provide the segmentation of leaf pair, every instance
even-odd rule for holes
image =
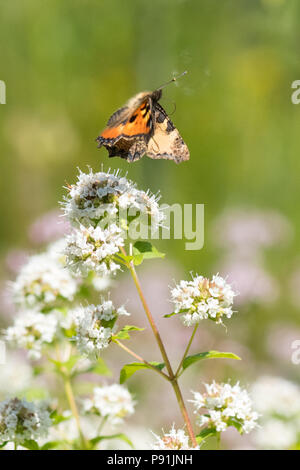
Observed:
[[[119,252],[116,259],[127,265],[131,262],[135,265],[140,265],[145,259],[164,258],[165,254],[158,251],[150,242],[146,241],[137,241],[133,246],[132,255],[125,255]]]
[[[187,356],[183,362],[182,367],[182,372],[190,366],[195,363],[202,360],[207,359],[211,359],[220,358],[240,360],[238,356],[232,353],[228,352],[221,352],[213,350],[204,352],[189,356]],[[165,363],[153,362],[149,362],[150,366],[148,364],[142,363],[131,363],[127,364],[121,369],[120,376],[120,383],[122,384],[132,376],[136,372],[140,370],[150,369],[151,371],[152,367],[151,366],[156,367],[160,372],[165,367]]]

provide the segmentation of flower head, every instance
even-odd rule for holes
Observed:
[[[107,276],[113,274],[120,268],[120,265],[113,261],[113,257],[124,243],[123,239],[121,235],[121,230],[115,224],[111,224],[106,230],[99,227],[95,228],[91,226],[87,228],[81,224],[78,229],[74,229],[72,233],[67,238],[67,243],[65,251],[68,267],[77,274],[86,275],[93,270],[97,275]]]
[[[64,256],[57,252],[58,245],[56,243],[55,246],[50,245],[49,250],[44,253],[30,257],[28,261],[22,268],[16,280],[12,285],[13,292],[16,303],[24,308],[36,308],[41,310],[54,308],[61,305],[62,302],[68,301],[72,301],[77,290],[77,281],[71,275],[64,265]]]
[[[0,402],[0,444],[1,444],[7,441],[12,441],[20,444],[26,440],[35,440],[48,434],[48,430],[52,423],[50,417],[49,411],[47,410],[45,405],[32,403],[25,400],[21,400],[17,398],[10,399]]]
[[[194,447],[190,446],[189,442],[189,438],[183,429],[175,430],[174,424],[169,433],[164,433],[162,437],[159,436],[153,433],[156,439],[156,443],[152,447],[153,450],[199,450],[199,447]]]
[[[112,336],[116,331],[116,321],[119,315],[129,315],[123,307],[116,309],[111,301],[109,300],[99,305],[90,305],[86,307],[80,307],[73,311],[76,333],[74,339],[80,352],[88,356],[97,356],[101,350],[107,348],[111,340]]]
[[[54,339],[57,327],[57,319],[56,315],[51,313],[47,314],[31,311],[22,311],[17,317],[13,326],[7,328],[6,333],[6,340],[19,347],[27,349],[30,358],[35,359],[39,359],[41,356],[42,348],[46,345],[51,343]]]
[[[273,418],[268,418],[262,421],[260,427],[256,431],[254,437],[254,441],[257,447],[264,449],[271,450],[281,450],[288,449],[295,445],[299,442],[300,428],[299,422],[289,421],[285,421],[281,419]]]
[[[288,449],[299,442],[300,434],[300,387],[295,383],[289,381],[281,377],[271,376],[262,376],[253,384],[252,391],[253,400],[258,411],[262,413],[260,423],[260,427],[256,432],[254,436],[254,440],[257,446],[261,448],[272,449]]]
[[[130,393],[124,386],[117,384],[112,384],[114,385],[100,387],[96,387],[93,392],[93,397],[90,399],[83,400],[83,407],[86,413],[94,413],[106,418],[113,424],[120,424],[124,418],[129,416],[134,413],[135,402]]]
[[[182,280],[176,287],[171,290],[171,294],[172,300],[175,306],[175,313],[182,314],[181,319],[186,326],[190,326],[199,323],[200,320],[209,318],[217,323],[222,323],[222,317],[230,318],[233,312],[232,310],[233,298],[236,295],[229,284],[219,275],[215,275],[211,280],[202,276],[197,276],[190,281],[186,281]]]
[[[237,428],[240,433],[248,433],[254,429],[257,425],[258,413],[252,410],[252,402],[247,391],[241,388],[238,382],[233,386],[227,383],[219,384],[215,382],[205,385],[206,392],[202,394],[198,392],[193,392],[195,398],[191,401],[195,407],[195,412],[198,418],[197,423],[200,427],[205,426],[212,428],[219,432],[225,431],[229,426],[233,426]],[[199,410],[205,410],[205,414],[199,414]]]
[[[252,394],[257,410],[263,414],[263,416],[269,415],[270,416],[281,416],[282,418],[289,419],[295,415],[300,417],[300,386],[281,377],[262,376],[252,385]]]
[[[80,171],[77,183],[70,187],[68,196],[65,199],[64,206],[65,214],[73,225],[78,226],[79,224],[89,227],[91,226],[96,227],[104,219],[110,218],[115,221],[117,217],[121,218],[125,215],[125,211],[130,211],[129,217],[134,218],[140,213],[146,214],[150,216],[153,224],[160,225],[164,217],[160,209],[156,198],[148,192],[145,192],[137,189],[134,183],[119,175],[118,171],[113,173],[107,172],[99,172],[95,174],[91,171],[87,174]]]

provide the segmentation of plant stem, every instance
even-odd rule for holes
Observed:
[[[145,364],[150,368],[157,372],[167,380],[170,381],[169,377],[168,375],[164,373],[156,367],[148,362],[138,355],[131,350],[118,340],[116,339],[111,340],[114,342],[124,350],[128,353],[134,357],[140,362],[144,363]]]
[[[220,450],[221,448],[221,432],[217,432],[217,437],[216,435],[217,439],[217,450]]]
[[[88,445],[81,429],[80,421],[76,403],[74,396],[71,382],[68,371],[66,370],[62,370],[63,374],[64,386],[67,399],[73,415],[76,422],[76,424],[82,445],[83,449],[87,449]],[[56,349],[56,353],[58,361],[61,362],[61,352],[57,344]],[[70,357],[72,350],[72,348],[70,348],[69,353],[69,357]]]
[[[190,348],[199,324],[196,324],[193,331],[188,344],[181,361],[179,365],[175,374],[176,377],[180,376],[179,375],[180,370],[185,359],[188,353]]]
[[[108,418],[108,416],[104,416],[102,419],[98,429],[97,435],[100,436],[100,432],[101,433],[104,426]]]
[[[134,282],[136,287],[144,309],[156,340],[160,349],[162,356],[166,365],[170,378],[172,378],[174,374],[173,373],[170,362],[167,355],[166,351],[159,333],[153,318],[146,301],[142,291],[141,286],[134,267],[131,263],[128,266]]]
[[[169,375],[169,379],[171,383],[175,393],[182,415],[186,424],[189,435],[192,442],[195,447],[197,446],[197,442],[192,427],[190,419],[188,415],[181,391],[177,381],[177,377],[175,376],[173,371],[168,357],[163,343],[153,318],[148,306],[146,300],[142,291],[140,283],[136,272],[133,263],[128,263],[128,268],[131,274],[140,298],[144,309],[156,340],[159,347]],[[127,255],[124,249],[121,246],[121,250],[125,256]]]
[[[73,415],[75,419],[78,431],[82,445],[83,449],[87,449],[88,447],[87,443],[82,431],[80,423],[79,415],[72,388],[71,382],[69,377],[65,375],[64,376],[64,385],[67,398]]]

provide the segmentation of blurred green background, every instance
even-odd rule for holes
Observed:
[[[296,0],[128,0],[53,0],[47,3],[36,0],[0,1],[0,79],[5,81],[7,89],[7,105],[0,105],[0,144],[1,212],[0,237],[3,280],[8,276],[6,257],[9,250],[33,248],[26,232],[36,218],[57,207],[64,193],[63,185],[75,181],[78,166],[84,171],[89,164],[97,172],[101,166],[122,169],[143,189],[162,192],[162,203],[205,203],[205,245],[201,251],[185,251],[183,240],[158,241],[157,246],[167,253],[167,263],[171,261],[166,283],[188,276],[189,270],[210,276],[227,264],[239,263],[248,294],[247,301],[241,303],[238,314],[230,321],[229,332],[212,327],[213,335],[237,342],[248,348],[253,362],[238,367],[238,375],[244,374],[246,382],[252,380],[258,371],[267,371],[299,381],[300,367],[291,363],[291,342],[300,337],[299,307],[300,303],[299,210],[299,150],[300,107],[291,103],[292,82],[300,78],[300,3]],[[97,150],[95,139],[111,114],[131,96],[140,91],[153,89],[184,70],[189,72],[178,85],[166,87],[161,104],[172,114],[172,118],[190,149],[191,160],[178,166],[169,161],[155,161],[145,157],[132,165],[118,158],[109,160],[105,149]],[[247,214],[252,214],[245,232],[245,243],[253,225],[260,224],[274,240],[264,245],[259,242],[254,254],[241,254],[236,243],[225,244],[229,227],[219,218],[222,213],[237,210],[247,219]],[[251,299],[252,282],[260,284],[263,274],[270,280],[268,298],[261,293]],[[260,270],[248,283],[247,274],[254,267]],[[160,270],[163,262],[152,261],[152,270]]]

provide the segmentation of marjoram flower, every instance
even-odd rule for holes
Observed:
[[[164,433],[162,437],[159,436],[153,433],[157,441],[152,445],[152,449],[155,450],[199,450],[199,447],[192,447],[189,443],[189,438],[183,429],[175,429],[174,424],[171,429],[168,433]]]
[[[190,281],[181,280],[179,284],[174,287],[171,291],[171,297],[175,307],[175,314],[181,314],[182,323],[187,326],[191,326],[198,323],[203,319],[210,319],[220,324],[224,316],[229,318],[233,315],[232,307],[234,296],[236,295],[229,284],[219,275],[214,275],[211,280],[202,276],[196,276]]]
[[[76,331],[76,336],[73,338],[76,343],[78,348],[81,353],[87,356],[97,357],[102,350],[108,347],[108,346],[111,341],[112,336],[116,331],[117,327],[116,322],[119,315],[129,315],[123,307],[116,309],[111,301],[108,300],[99,305],[89,305],[86,307],[79,307],[73,312]]]
[[[83,402],[83,408],[86,413],[93,413],[107,419],[113,425],[122,423],[124,418],[129,416],[134,413],[135,402],[130,393],[124,386],[117,384],[112,384],[112,385],[100,387],[96,387],[93,392],[93,395],[91,399],[85,399]]]
[[[70,273],[63,264],[64,257],[62,253],[61,257],[50,244],[49,250],[44,253],[30,257],[28,261],[22,268],[16,280],[12,285],[13,292],[16,303],[23,308],[35,308],[41,310],[48,310],[59,306],[66,301],[71,302],[77,290],[77,281],[72,277]]]
[[[25,400],[21,400],[17,398],[13,398],[0,402],[0,445],[7,441],[8,442],[14,442],[17,444],[21,444],[27,440],[36,440],[39,438],[47,436],[49,428],[52,423],[50,418],[50,414],[45,405],[29,402]]]
[[[7,341],[16,346],[22,348],[27,349],[29,357],[33,359],[40,359],[43,347],[52,343],[54,339],[57,328],[57,316],[53,313],[45,314],[33,311],[24,311],[19,313],[13,325],[13,326],[6,328],[5,337]]]
[[[215,381],[210,384],[205,384],[206,393],[194,392],[194,399],[189,401],[195,405],[195,414],[197,414],[197,423],[200,427],[205,426],[213,429],[217,432],[223,432],[230,426],[234,426],[241,433],[248,433],[254,429],[257,425],[258,413],[252,410],[252,402],[248,393],[244,388],[243,390],[237,382],[233,387],[228,383],[217,384]],[[199,414],[200,409],[203,413]]]
[[[110,219],[117,223],[124,228],[123,217],[127,222],[141,214],[147,214],[151,219],[151,223],[157,226],[162,223],[164,216],[159,206],[157,198],[148,191],[138,190],[133,182],[124,177],[120,176],[119,171],[113,172],[99,172],[95,174],[91,171],[87,174],[80,171],[77,183],[69,188],[69,193],[64,202],[64,208],[65,214],[73,225],[77,226],[80,224],[88,227],[92,226],[95,227],[105,220],[106,224]]]

